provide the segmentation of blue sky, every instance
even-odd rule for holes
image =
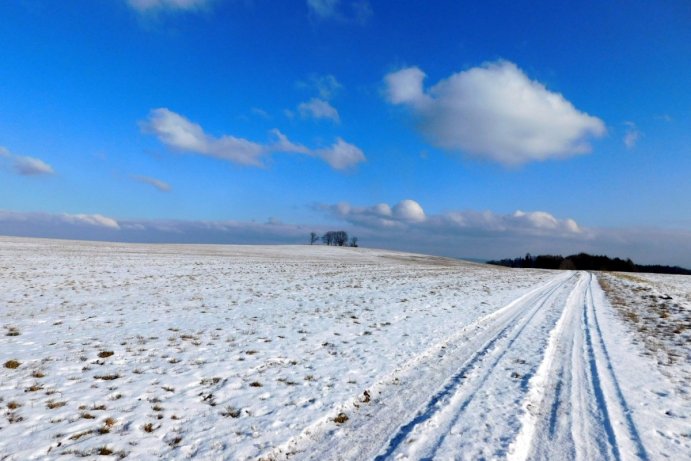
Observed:
[[[293,243],[305,241],[309,232],[343,228],[360,237],[361,244],[476,258],[510,257],[525,253],[589,251],[653,262],[691,266],[691,6],[684,0],[575,2],[567,6],[550,2],[405,2],[330,0],[77,0],[69,2],[7,0],[0,6],[0,234],[138,241],[257,243]]]

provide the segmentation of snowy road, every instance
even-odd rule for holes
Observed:
[[[593,275],[582,272],[562,275],[500,309],[463,328],[456,338],[411,361],[408,366],[377,387],[370,400],[361,398],[346,427],[335,431],[323,420],[272,454],[280,457],[280,453],[315,459],[373,459],[380,461],[391,459],[486,459],[592,460],[650,459],[617,374],[600,324],[603,318],[601,311],[607,309],[606,300]]]

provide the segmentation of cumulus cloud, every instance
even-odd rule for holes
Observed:
[[[361,149],[354,145],[346,142],[339,137],[334,144],[328,148],[322,149],[318,149],[315,151],[316,155],[324,160],[333,168],[337,170],[345,170],[351,168],[360,163],[365,161],[366,157]]]
[[[307,102],[299,103],[298,110],[303,117],[307,118],[324,119],[328,119],[339,124],[340,120],[338,112],[329,102],[318,98],[312,98]]]
[[[24,176],[30,176],[51,175],[55,173],[53,167],[42,160],[33,157],[14,155],[10,151],[3,147],[0,147],[0,158],[6,159],[9,163],[12,169],[18,174]]]
[[[158,139],[169,147],[175,150],[208,156],[244,165],[259,167],[263,166],[263,158],[273,153],[286,153],[303,154],[321,158],[334,168],[340,170],[345,169],[365,160],[364,154],[359,148],[340,139],[330,148],[313,150],[291,141],[282,133],[275,129],[271,131],[274,140],[264,144],[228,135],[217,137],[212,136],[206,133],[201,126],[166,108],[158,108],[151,111],[147,120],[140,123],[143,132],[155,135]]]
[[[147,176],[135,175],[131,178],[144,184],[147,184],[162,192],[168,192],[172,190],[172,188],[170,184],[161,180]]]
[[[628,121],[624,123],[626,127],[626,131],[623,138],[623,142],[627,149],[633,149],[641,137],[641,133],[634,122]]]
[[[128,5],[140,13],[145,13],[159,11],[193,11],[202,9],[208,6],[211,0],[127,0]]]
[[[416,223],[425,221],[426,217],[423,209],[418,203],[409,199],[407,199],[400,202],[393,207],[393,216],[402,221]]]
[[[386,97],[391,104],[407,106],[417,118],[420,131],[432,144],[450,151],[457,151],[509,165],[585,153],[591,150],[589,138],[602,136],[605,132],[605,125],[601,120],[578,110],[560,94],[549,91],[543,84],[529,79],[513,62],[497,61],[456,73],[427,89],[422,86],[426,75],[417,67],[405,68],[385,76]]]

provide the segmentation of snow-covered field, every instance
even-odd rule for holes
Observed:
[[[663,365],[621,307],[612,308],[593,275],[587,273],[514,270],[410,254],[364,249],[293,246],[128,245],[0,238],[0,360],[0,460],[51,459],[104,455],[134,459],[497,459],[691,459],[691,410],[689,390],[689,278],[654,276],[638,280],[609,276],[611,286],[648,283],[673,298],[674,318],[688,326],[664,340],[665,353],[677,359]],[[620,290],[617,306],[638,300]]]

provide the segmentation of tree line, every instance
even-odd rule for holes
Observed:
[[[343,231],[329,231],[320,236],[314,232],[310,232],[310,245],[313,245],[320,240],[325,244],[331,246],[341,246],[358,247],[358,237],[353,236],[349,238],[347,232]]]
[[[524,257],[488,261],[488,264],[517,268],[530,268],[572,270],[593,270],[627,272],[639,272],[673,274],[691,275],[691,270],[686,269],[676,266],[652,265],[637,265],[630,259],[610,258],[603,255],[590,255],[586,253],[581,253],[564,257],[560,255],[543,255],[533,256],[529,253]]]

